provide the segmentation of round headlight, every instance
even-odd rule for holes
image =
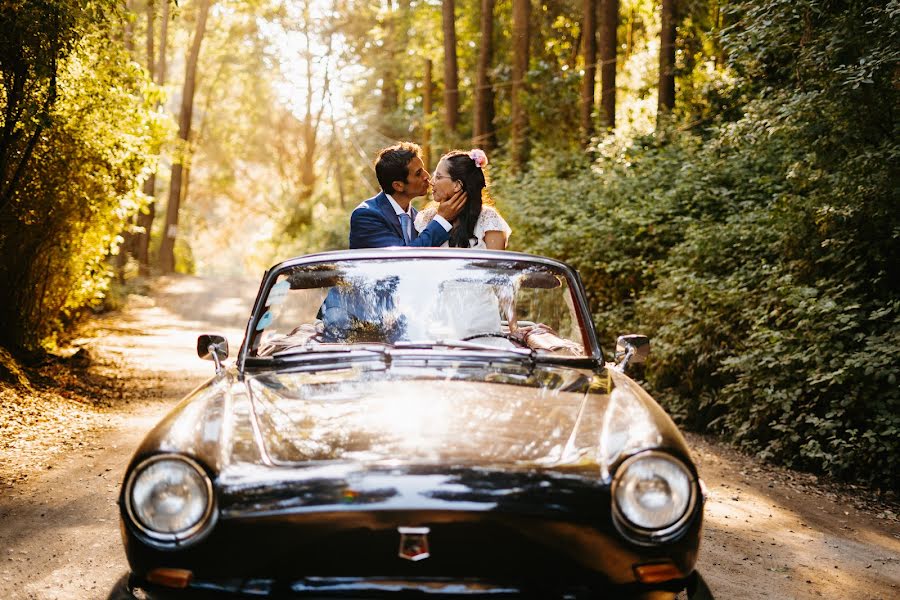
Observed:
[[[129,481],[127,491],[127,507],[132,520],[144,534],[158,541],[178,542],[196,534],[208,520],[212,510],[213,499],[211,482],[201,467],[194,461],[186,457],[171,455],[154,456],[143,462],[135,469]]]
[[[612,493],[617,514],[628,528],[655,538],[676,532],[688,519],[696,499],[695,485],[691,473],[681,461],[670,455],[659,452],[645,452],[628,458],[618,470],[612,486]]]

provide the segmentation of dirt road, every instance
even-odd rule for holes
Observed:
[[[0,443],[0,599],[105,599],[127,570],[119,536],[116,498],[125,466],[141,437],[175,401],[212,374],[212,364],[198,360],[193,350],[198,332],[221,332],[227,336],[235,353],[256,285],[175,276],[155,281],[153,295],[132,295],[123,312],[97,319],[77,344],[88,349],[94,361],[91,370],[109,382],[108,395],[96,406],[75,405],[54,409],[26,405],[4,406],[0,418],[16,425],[4,427]],[[865,490],[819,482],[812,476],[766,466],[698,436],[689,437],[708,489],[705,532],[699,567],[718,598],[807,598],[832,597],[893,599],[900,597],[900,523],[895,505],[887,504]]]
[[[116,502],[125,467],[143,436],[176,401],[213,374],[212,363],[200,360],[195,354],[196,335],[206,332],[222,333],[228,337],[232,354],[237,351],[258,282],[236,285],[174,276],[156,281],[153,297],[133,295],[123,311],[94,320],[76,345],[86,348],[96,362],[92,369],[110,382],[110,398],[97,409],[73,405],[66,414],[51,415],[46,419],[30,419],[30,427],[16,429],[14,442],[0,445],[0,599],[85,600],[104,599],[128,569],[121,543]]]

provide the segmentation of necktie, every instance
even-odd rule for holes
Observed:
[[[399,217],[404,241],[404,245],[409,245],[411,238],[411,220],[410,216],[406,213],[402,213],[398,215]]]

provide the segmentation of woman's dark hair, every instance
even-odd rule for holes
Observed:
[[[490,204],[489,198],[482,197],[487,184],[483,169],[478,167],[468,153],[457,150],[448,153],[441,158],[447,162],[448,173],[452,181],[459,181],[467,196],[466,204],[458,216],[450,232],[449,247],[455,247],[466,248],[470,247],[470,240],[474,235],[475,226],[484,204]]]
[[[395,193],[392,186],[393,181],[407,182],[409,163],[416,157],[421,155],[421,150],[418,145],[410,142],[401,142],[392,146],[381,149],[377,156],[375,166],[376,176],[383,191],[387,194]]]

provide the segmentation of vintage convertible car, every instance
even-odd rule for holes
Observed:
[[[198,354],[215,362],[216,375],[186,398],[147,435],[127,469],[120,497],[123,538],[132,573],[124,587],[137,598],[228,597],[488,597],[579,598],[608,597],[711,597],[695,568],[701,532],[704,490],[682,436],[659,405],[625,373],[627,365],[643,361],[650,347],[646,336],[620,336],[614,363],[604,361],[578,275],[561,262],[520,253],[437,249],[389,249],[320,253],[282,262],[265,273],[235,364],[226,366],[227,342],[219,335],[199,336]]]

